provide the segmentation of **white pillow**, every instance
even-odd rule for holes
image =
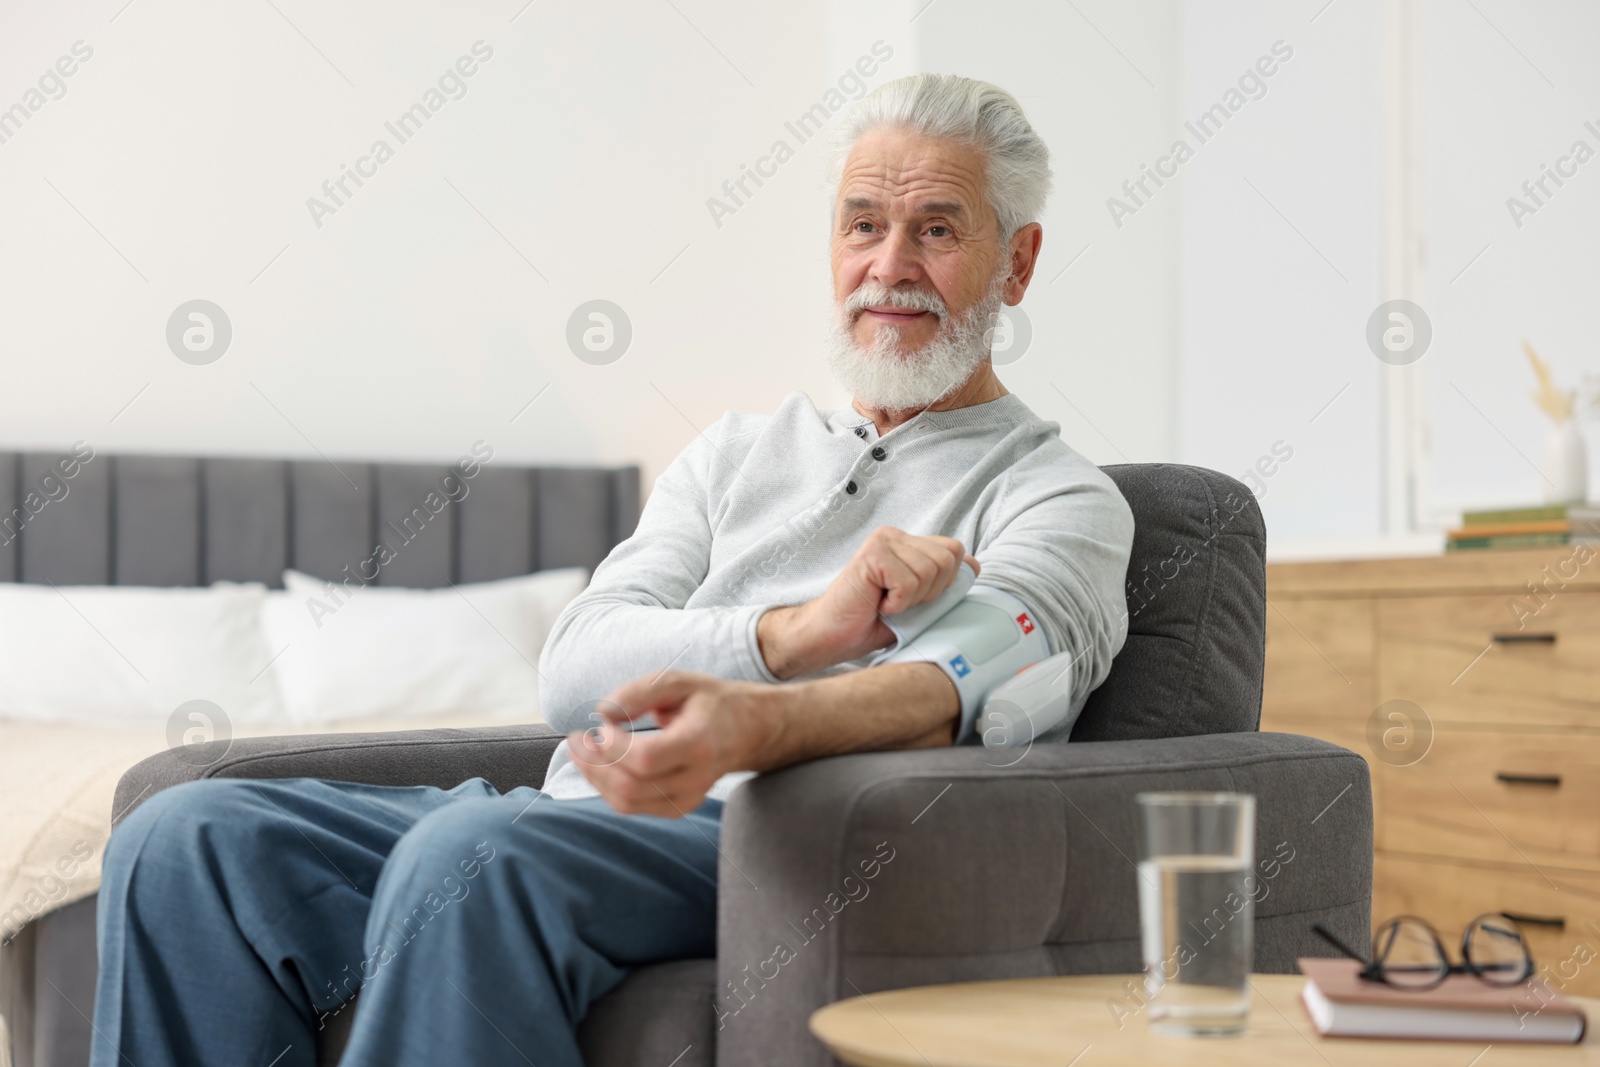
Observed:
[[[267,591],[262,584],[217,582],[210,587],[60,586],[0,583],[0,716],[39,721],[75,721],[102,724],[167,723],[178,706],[194,699],[216,704],[235,727],[283,721],[284,711],[278,687],[266,668],[270,656],[260,629],[260,613]]]
[[[290,719],[299,725],[380,716],[404,718],[456,713],[508,716],[521,721],[539,721],[537,662],[556,616],[587,584],[588,570],[575,566],[495,581],[427,589],[332,584],[293,570],[285,571],[285,591],[267,593],[262,620],[269,647],[278,657],[270,673],[277,676]]]

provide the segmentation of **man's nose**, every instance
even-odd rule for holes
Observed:
[[[913,236],[897,230],[892,232],[876,251],[867,277],[887,288],[918,282],[925,277],[925,264],[920,246],[916,242]]]

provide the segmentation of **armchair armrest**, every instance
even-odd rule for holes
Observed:
[[[213,777],[279,778],[312,777],[385,785],[431,785],[448,789],[471,777],[482,776],[502,792],[523,785],[541,786],[553,751],[563,737],[545,724],[521,724],[504,726],[354,733],[334,733],[254,737],[210,742],[158,753],[131,767],[119,781],[114,797],[114,825],[153,793],[185,781]]]
[[[1258,799],[1254,971],[1292,973],[1296,956],[1329,954],[1308,927],[1318,921],[1357,945],[1369,938],[1373,827],[1368,765],[1360,756],[1327,742],[1288,734],[1235,733],[1150,740],[1035,745],[1023,758],[974,746],[829,758],[758,776],[734,791],[723,814],[719,899],[717,1016],[718,1063],[821,1067],[835,1062],[806,1029],[810,1012],[840,998],[918,984],[1060,974],[1140,971],[1135,794],[1141,791],[1222,790],[1252,793]]]

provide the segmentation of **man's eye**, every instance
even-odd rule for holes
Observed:
[[[870,227],[874,224],[864,220],[856,222],[856,232],[864,232],[859,228],[864,227]]]
[[[937,237],[947,236],[951,232],[948,226],[937,225],[929,228],[930,235]],[[933,231],[943,231],[937,233]]]

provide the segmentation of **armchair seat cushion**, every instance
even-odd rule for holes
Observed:
[[[712,1009],[717,973],[715,959],[693,959],[653,965],[635,970],[615,989],[594,1003],[580,1027],[579,1040],[588,1067],[631,1067],[636,1064],[653,1064],[662,1067],[713,1067],[716,1060],[715,1021]]]
[[[669,1067],[714,1067],[716,1046],[712,1010],[716,977],[715,959],[691,959],[647,966],[631,972],[621,984],[593,1004],[579,1028],[579,1042],[587,1067],[632,1067],[638,1063]],[[326,1030],[318,1035],[318,1067],[335,1067],[348,1039],[351,1025],[360,1008],[359,995],[331,1020]]]

